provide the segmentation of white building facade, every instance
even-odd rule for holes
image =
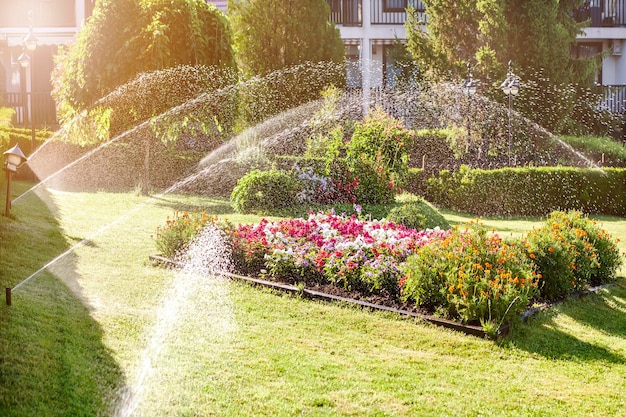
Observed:
[[[427,20],[427,11],[421,0],[326,0],[332,10],[330,20],[337,25],[346,48],[346,54],[349,64],[348,85],[353,87],[372,88],[384,88],[392,81],[393,71],[393,63],[388,54],[389,49],[395,40],[406,40],[406,32],[404,27],[407,17],[405,9],[410,6],[420,13],[423,21]],[[584,2],[580,10],[571,11],[578,21],[590,20],[590,25],[578,38],[577,45],[573,53],[587,56],[604,52],[601,69],[597,76],[597,83],[605,87],[607,97],[604,103],[611,110],[621,113],[626,113],[626,53],[622,51],[626,46],[626,0],[593,0]]]

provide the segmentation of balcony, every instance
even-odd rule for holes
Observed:
[[[406,8],[411,7],[419,13],[421,19],[425,21],[426,19],[424,3],[420,0],[371,0],[371,24],[392,24],[403,25],[407,19]]]
[[[626,85],[611,85],[609,86],[603,86],[603,98],[599,106],[600,109],[607,110],[614,113],[626,116]]]
[[[362,26],[362,0],[327,0],[328,3],[331,10],[330,21],[336,25],[351,26]]]
[[[406,8],[412,7],[419,12],[422,19],[426,21],[425,6],[421,0],[327,0],[331,10],[330,21],[335,24],[346,26],[363,26],[363,1],[370,2],[370,24],[377,25],[383,24],[398,25],[403,25],[406,21],[407,17]]]
[[[590,27],[611,27],[626,26],[626,0],[590,0],[584,2],[580,8],[574,11],[574,17],[576,21],[581,22],[590,21]]]
[[[426,21],[425,5],[422,0],[327,0],[331,10],[330,21],[335,24],[346,26],[363,26],[363,2],[370,2],[370,23],[374,25],[381,24],[403,25],[406,21],[406,8],[412,7],[419,13],[422,20]],[[613,27],[626,26],[626,0],[588,0],[578,9],[573,12],[575,20],[579,22],[590,21],[590,27]]]

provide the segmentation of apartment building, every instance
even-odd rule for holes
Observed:
[[[56,117],[54,103],[50,97],[50,77],[53,67],[53,57],[60,45],[70,43],[93,11],[95,0],[0,0],[0,105],[16,108],[18,124],[29,125],[32,119],[38,125],[55,125]],[[427,11],[422,0],[327,0],[330,8],[330,20],[338,27],[346,49],[346,56],[349,63],[348,87],[371,89],[384,88],[393,84],[395,67],[389,52],[395,41],[407,39],[404,24],[407,18],[406,9],[409,5],[419,12],[423,20],[427,20]],[[626,54],[623,50],[626,46],[626,0],[589,0],[578,10],[573,11],[575,18],[581,21],[590,21],[590,26],[579,36],[577,44],[572,53],[582,56],[604,52],[602,67],[597,76],[597,83],[605,87],[606,97],[602,105],[620,113],[626,113]],[[32,32],[37,41],[34,52],[25,50],[24,39]],[[227,8],[227,0],[206,1],[224,12]],[[29,56],[30,60],[20,60],[24,53]]]
[[[585,29],[583,34],[578,37],[575,53],[581,56],[603,52],[602,67],[596,77],[596,83],[605,87],[605,99],[602,105],[611,110],[626,115],[626,53],[624,49],[626,45],[626,0],[591,0],[584,2],[580,9],[575,12],[575,18],[580,21],[590,20],[590,26]]]

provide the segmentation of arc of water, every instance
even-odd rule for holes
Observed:
[[[25,195],[35,190],[77,164],[92,156],[96,153],[140,130],[148,127],[153,124],[162,120],[168,116],[185,110],[188,106],[192,106],[201,103],[211,95],[205,92],[190,100],[165,112],[151,118],[130,129],[123,132],[109,141],[102,144],[98,147],[70,163],[47,177],[13,200],[13,204],[17,202]],[[32,158],[40,150],[38,149],[30,158]]]

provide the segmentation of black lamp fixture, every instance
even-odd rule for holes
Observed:
[[[6,160],[3,168],[6,173],[7,177],[7,183],[6,200],[5,211],[4,216],[8,217],[10,216],[11,202],[10,198],[11,192],[11,178],[14,173],[16,173],[19,166],[27,160],[20,148],[18,143],[14,147],[4,152],[3,155],[5,155]]]

